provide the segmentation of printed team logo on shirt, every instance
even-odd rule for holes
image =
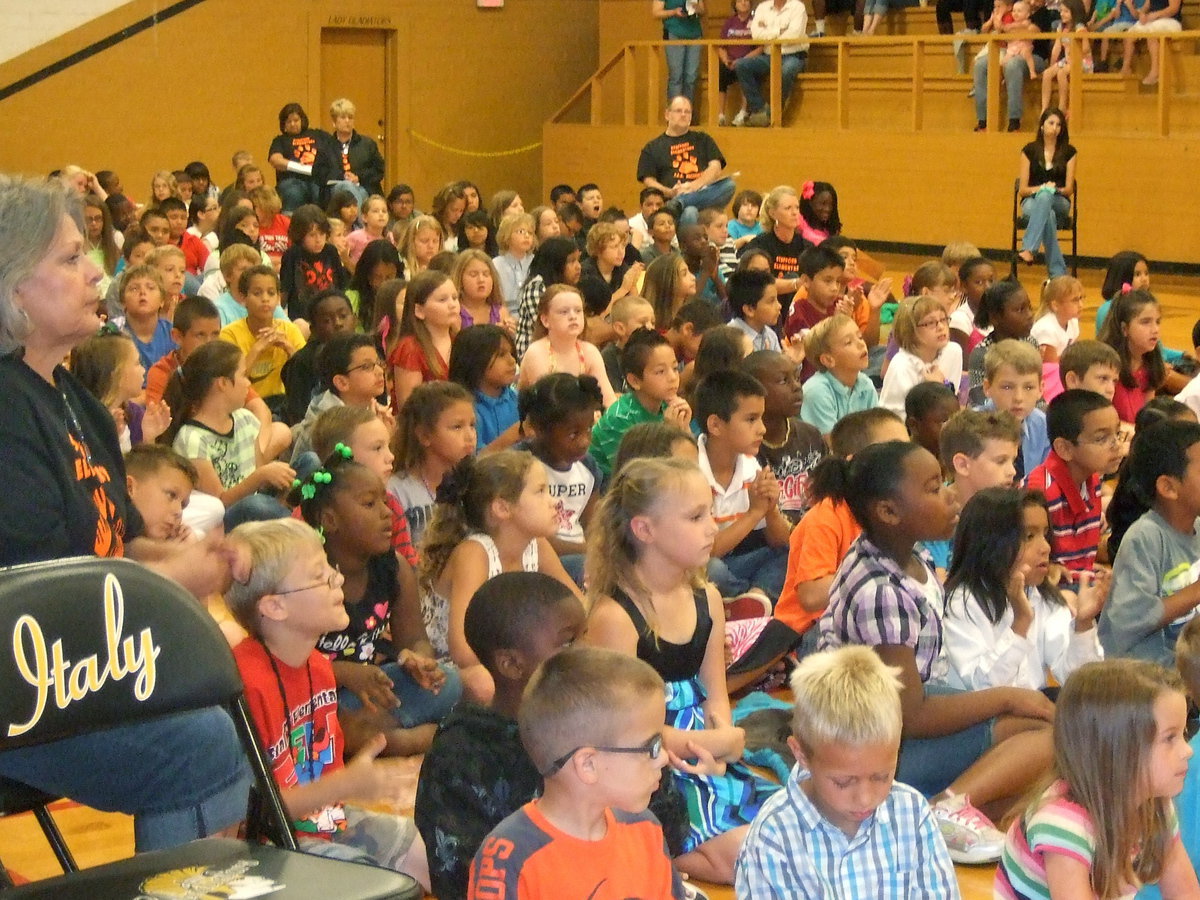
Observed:
[[[316,159],[317,150],[315,140],[309,136],[301,136],[293,138],[293,156],[296,161],[303,165],[312,165]]]
[[[772,264],[776,277],[786,278],[798,276],[800,270],[798,257],[778,255],[773,258]]]
[[[87,448],[72,435],[67,434],[75,456],[75,476],[78,482],[91,488],[91,499],[97,511],[97,518],[94,545],[95,555],[101,557],[123,557],[124,537],[124,524],[104,486],[110,482],[111,476],[105,466],[96,464],[90,460]]]
[[[694,143],[689,140],[672,144],[669,150],[672,168],[677,182],[688,182],[693,180],[700,174],[698,157]]]
[[[259,863],[253,860],[242,860],[222,867],[194,866],[171,870],[147,878],[140,886],[141,895],[135,900],[248,900],[277,892],[287,888],[285,884],[266,877],[246,874]]]

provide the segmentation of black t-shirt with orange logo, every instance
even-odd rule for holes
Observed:
[[[690,130],[681,135],[673,137],[665,133],[648,142],[641,151],[637,168],[637,178],[639,182],[648,177],[652,177],[667,187],[694,180],[704,171],[713,160],[719,160],[723,168],[726,162],[715,141],[706,133]]]
[[[280,134],[273,139],[268,152],[268,157],[276,153],[281,154],[285,160],[314,167],[313,176],[305,176],[288,171],[277,172],[277,183],[296,178],[314,178],[323,184],[323,167],[329,166],[323,152],[324,132],[310,128],[296,135]]]
[[[125,470],[111,414],[63,367],[55,369],[56,386],[47,382],[24,363],[19,352],[0,356],[0,388],[6,401],[0,405],[0,469],[9,481],[0,494],[0,566],[75,556],[123,557],[127,543],[142,532],[142,520],[127,494]]]

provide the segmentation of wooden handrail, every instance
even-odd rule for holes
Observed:
[[[928,48],[964,43],[969,47],[987,49],[986,123],[991,131],[1001,127],[1001,46],[1015,37],[1011,34],[951,35],[933,34],[807,37],[800,39],[754,43],[765,47],[772,60],[769,78],[771,127],[780,127],[783,117],[781,82],[781,46],[807,43],[811,60],[813,50],[833,50],[836,99],[836,129],[849,128],[850,92],[854,78],[852,57],[859,48],[908,47],[911,52],[911,129],[919,133],[925,126],[925,90],[929,77],[944,77],[928,70]],[[592,75],[550,119],[551,123],[561,122],[585,96],[589,96],[589,124],[600,125],[605,114],[605,80],[620,66],[622,73],[619,122],[627,126],[658,123],[658,115],[664,104],[662,73],[663,51],[668,41],[629,41]],[[1175,44],[1200,41],[1200,29],[1161,34],[1053,33],[1021,34],[1019,40],[1069,40],[1072,44],[1104,38],[1111,41],[1154,40],[1159,46],[1160,72],[1156,92],[1157,133],[1164,137],[1170,133],[1173,75],[1167,52]],[[1069,53],[1071,130],[1078,135],[1083,127],[1085,73],[1082,69],[1082,52]],[[698,46],[704,49],[705,62],[702,67],[709,85],[715,88],[719,71],[718,47],[746,45],[746,40],[710,39],[669,42],[670,46]],[[647,116],[637,116],[639,61],[645,59],[644,91]],[[717,90],[709,89],[706,99],[707,120],[715,123],[718,113]]]

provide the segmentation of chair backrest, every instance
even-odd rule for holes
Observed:
[[[0,749],[37,744],[115,725],[203,707],[235,704],[243,689],[230,649],[215,621],[197,600],[174,582],[128,560],[77,558],[0,569],[0,742]]]

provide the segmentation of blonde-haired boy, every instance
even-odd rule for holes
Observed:
[[[544,780],[544,793],[501,822],[484,841],[471,866],[468,899],[551,897],[612,897],[683,898],[683,886],[668,857],[660,824],[646,808],[668,758],[661,739],[665,725],[664,682],[648,664],[631,656],[606,649],[579,647],[561,650],[537,669],[525,690],[518,716],[522,744]]]
[[[513,317],[517,316],[522,286],[527,279],[532,260],[535,241],[535,224],[532,215],[525,213],[513,213],[503,217],[498,226],[496,240],[500,253],[492,260],[496,268],[505,305]]]
[[[837,422],[847,414],[876,407],[879,401],[878,393],[865,372],[869,362],[868,348],[855,321],[847,315],[837,313],[822,320],[812,327],[804,338],[805,358],[819,371],[805,382],[800,418],[818,429],[827,440]]]
[[[331,662],[314,648],[322,634],[347,627],[341,576],[327,561],[320,538],[312,528],[293,518],[242,524],[230,534],[233,582],[225,597],[228,610],[249,635],[233,649],[234,657],[245,686],[245,697],[261,743],[303,851],[395,869],[416,878],[427,891],[429,883],[424,845],[411,819],[342,804],[346,796],[368,801],[394,798],[403,789],[404,773],[375,761],[386,742],[382,733],[347,763],[343,762],[344,737],[337,716],[337,690]]]
[[[898,669],[887,667],[869,647],[849,646],[805,657],[790,678],[795,702],[793,733],[787,742],[797,761],[784,788],[767,801],[753,823],[737,860],[736,890],[739,900],[778,898],[870,897],[874,900],[916,897],[956,898],[960,896],[952,862],[929,804],[916,790],[894,781],[900,743],[902,720]]]
[[[1006,338],[987,349],[984,361],[983,392],[987,399],[982,408],[986,411],[994,410],[1009,413],[1021,423],[1021,440],[1015,465],[1018,479],[1023,480],[1027,474],[1044,462],[1050,451],[1050,444],[1045,413],[1037,407],[1042,391],[1042,362],[1039,350],[1027,341]]]
[[[626,390],[624,383],[624,370],[621,364],[621,351],[626,345],[632,333],[641,328],[655,328],[654,308],[645,298],[632,294],[628,294],[613,301],[609,315],[610,321],[615,339],[602,349],[601,354],[610,382],[615,390],[622,391]]]

